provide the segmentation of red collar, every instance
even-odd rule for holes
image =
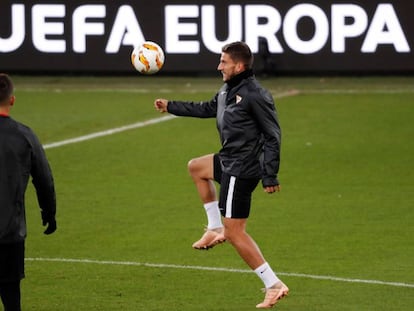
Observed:
[[[9,114],[5,112],[0,112],[0,116],[7,117],[9,117]]]

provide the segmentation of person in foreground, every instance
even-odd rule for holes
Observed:
[[[24,276],[24,260],[26,228],[24,195],[31,175],[41,210],[43,225],[47,227],[44,233],[48,235],[56,231],[56,198],[53,177],[42,146],[36,136],[31,129],[13,119],[9,115],[11,108],[16,100],[13,94],[13,84],[8,75],[0,73],[0,295],[5,311],[21,311],[20,292],[20,283]]]
[[[258,304],[256,308],[271,308],[280,299],[288,294],[289,289],[276,275],[264,258],[258,246],[246,230],[246,224],[250,211],[252,194],[261,179],[264,191],[269,194],[280,191],[277,175],[279,169],[281,133],[272,96],[269,92],[260,86],[252,71],[253,56],[249,47],[243,42],[234,42],[223,46],[218,69],[222,73],[224,84],[211,101],[189,102],[155,99],[154,106],[158,111],[170,113],[179,116],[186,116],[204,118],[216,118],[222,146],[218,154],[210,154],[193,159],[188,163],[188,168],[205,208],[208,222],[207,228],[201,239],[193,244],[194,249],[208,249],[227,240],[232,244],[242,258],[264,283],[266,291],[264,301]],[[220,192],[218,201],[214,180],[220,184]]]

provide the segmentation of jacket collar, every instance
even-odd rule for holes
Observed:
[[[253,71],[252,69],[248,69],[238,74],[230,79],[226,82],[229,88],[232,88],[240,83],[242,80],[247,78],[253,76]]]

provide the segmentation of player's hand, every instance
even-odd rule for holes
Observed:
[[[157,99],[154,101],[154,105],[155,109],[162,113],[164,113],[168,111],[167,108],[168,104],[168,100],[164,99]]]
[[[52,220],[43,220],[43,226],[47,226],[46,231],[45,229],[44,234],[49,235],[56,231],[57,227],[57,224],[55,219],[50,219]]]
[[[270,186],[264,187],[264,192],[271,194],[276,192],[280,192],[281,187],[279,186],[281,185],[277,185],[273,186]]]

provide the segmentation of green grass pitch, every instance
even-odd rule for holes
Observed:
[[[414,77],[317,78],[257,77],[274,94],[283,134],[280,179],[282,191],[275,195],[266,195],[258,188],[254,195],[248,230],[258,243],[268,261],[291,290],[289,297],[277,304],[276,309],[301,311],[414,310]],[[261,282],[247,267],[227,242],[207,252],[192,250],[191,245],[201,234],[206,221],[202,207],[186,168],[188,159],[218,150],[219,143],[214,120],[175,118],[168,121],[46,150],[55,176],[58,204],[58,230],[53,236],[44,236],[34,191],[31,185],[26,196],[28,231],[26,250],[26,278],[22,283],[23,310],[46,311],[111,310],[232,311],[255,310],[255,305],[263,299]],[[158,97],[189,100],[209,100],[221,84],[220,78],[136,76],[128,77],[14,77],[17,101],[11,115],[35,129],[44,145],[161,117],[153,108],[153,100]]]

